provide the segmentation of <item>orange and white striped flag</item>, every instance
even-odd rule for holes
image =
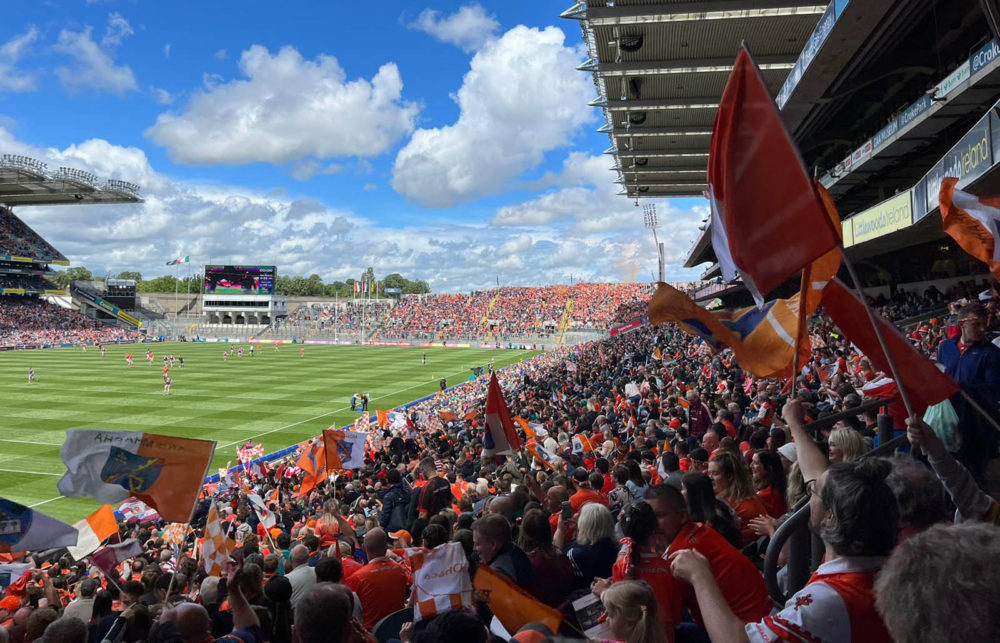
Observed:
[[[204,536],[201,548],[202,563],[207,573],[212,576],[221,576],[225,568],[228,557],[236,548],[235,541],[225,535],[225,529],[220,519],[214,500],[210,506],[209,512],[207,516]]]
[[[939,193],[939,199],[943,228],[966,252],[989,266],[990,271],[995,277],[1000,278],[1000,220],[1000,198],[992,198],[978,197],[955,188],[959,179],[952,177],[945,177],[942,181]]]
[[[190,524],[176,522],[168,524],[163,532],[162,536],[165,544],[172,546],[177,546],[182,544],[191,530]]]
[[[460,542],[451,542],[440,545],[432,550],[418,548],[406,549],[406,559],[413,574],[412,601],[414,608],[414,622],[425,620],[446,612],[473,606],[472,583],[469,573],[469,566]]]

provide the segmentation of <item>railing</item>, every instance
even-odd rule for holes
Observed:
[[[822,561],[825,548],[820,538],[809,530],[810,506],[807,494],[789,511],[789,515],[776,530],[768,545],[765,556],[763,574],[770,597],[777,605],[782,605],[808,582],[809,577]],[[806,427],[812,430],[831,426],[841,419],[889,404],[893,399],[879,399],[811,423]],[[906,435],[882,441],[880,446],[863,455],[863,458],[887,456],[906,443]],[[786,573],[785,591],[778,584],[778,561],[780,553],[787,543]]]

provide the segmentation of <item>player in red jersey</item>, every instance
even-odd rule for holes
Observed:
[[[133,364],[133,356],[131,352],[126,355],[126,361],[127,363],[129,368],[132,368]]]

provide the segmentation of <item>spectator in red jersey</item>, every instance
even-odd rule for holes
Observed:
[[[743,546],[755,540],[755,536],[750,526],[750,520],[767,512],[754,490],[747,467],[741,457],[729,451],[719,451],[714,459],[709,462],[708,475],[712,479],[714,491],[719,498],[726,501],[733,509],[741,521],[740,532]]]
[[[787,489],[787,480],[780,456],[773,452],[763,450],[754,453],[750,466],[751,475],[754,488],[768,515],[776,519],[787,513],[786,493]]]
[[[798,640],[846,641],[863,640],[875,643],[889,643],[892,639],[875,608],[874,579],[883,562],[895,544],[898,512],[895,497],[884,481],[891,468],[887,462],[875,458],[855,462],[834,464],[817,479],[810,480],[810,528],[821,536],[826,547],[827,562],[821,565],[808,584],[787,601],[783,610],[749,625],[733,611],[713,575],[713,567],[704,555],[692,549],[671,552],[671,568],[676,577],[693,588],[711,640],[767,642]]]
[[[345,580],[344,584],[358,595],[361,601],[365,627],[371,630],[379,620],[403,607],[409,595],[409,587],[412,581],[409,573],[400,565],[386,558],[387,540],[385,532],[379,527],[365,533],[364,540],[364,550],[369,562]]]

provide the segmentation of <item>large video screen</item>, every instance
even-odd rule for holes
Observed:
[[[250,266],[210,265],[205,267],[205,293],[210,294],[261,294],[270,295],[274,294],[274,285],[276,274],[275,266]]]

